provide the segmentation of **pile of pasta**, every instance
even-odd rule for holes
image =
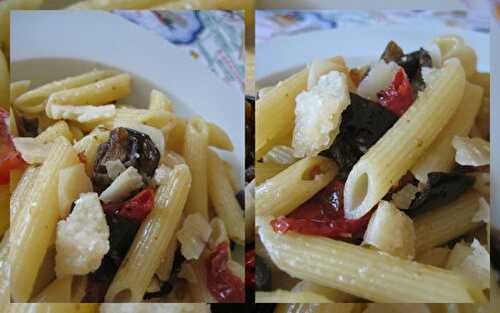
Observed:
[[[171,100],[157,89],[151,92],[148,109],[141,109],[120,104],[120,100],[131,93],[131,78],[129,74],[106,70],[93,70],[86,73],[56,81],[29,90],[30,81],[13,82],[10,87],[13,111],[7,123],[14,138],[3,137],[10,146],[10,162],[2,164],[8,173],[0,188],[2,196],[1,211],[7,222],[2,225],[1,263],[10,262],[10,295],[13,302],[136,302],[149,301],[172,302],[244,302],[244,275],[242,246],[245,240],[245,224],[242,206],[235,195],[240,191],[239,177],[230,164],[219,157],[216,149],[232,151],[233,146],[229,137],[220,127],[199,117],[184,118],[174,114]],[[8,277],[2,277],[1,296],[8,302]]]
[[[275,313],[495,313],[493,304],[486,305],[462,304],[278,304],[274,312]]]
[[[9,313],[210,313],[210,306],[206,304],[132,304],[103,304],[99,305],[95,304],[11,304]]]
[[[490,185],[489,162],[489,73],[476,71],[477,55],[459,36],[441,36],[417,51],[406,53],[394,42],[390,42],[379,60],[360,68],[349,68],[342,57],[315,61],[299,72],[274,86],[261,89],[256,105],[256,153],[255,174],[256,253],[260,258],[264,280],[257,284],[256,302],[313,303],[371,301],[376,302],[459,303],[488,301],[490,284],[489,243],[489,205]]]

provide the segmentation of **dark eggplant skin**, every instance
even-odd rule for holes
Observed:
[[[271,277],[272,273],[271,272],[271,268],[267,264],[263,258],[256,254],[255,280],[256,284],[256,290],[259,291],[270,291],[271,289]]]
[[[339,165],[339,179],[345,180],[354,165],[368,149],[378,141],[394,124],[398,120],[398,116],[385,108],[372,101],[352,93],[350,95],[351,103],[342,114],[342,119],[339,133],[330,148],[322,152],[321,155],[334,159]]]
[[[92,178],[93,187],[96,192],[101,193],[112,183],[112,179],[108,176],[106,167],[105,166],[106,162],[113,160],[120,160],[126,168],[132,166],[137,169],[139,173],[143,176],[145,182],[153,176],[159,162],[160,157],[160,153],[149,136],[143,133],[131,129],[119,127],[111,131],[109,140],[99,146],[96,156]]]
[[[95,272],[89,274],[89,278],[85,296],[83,300],[87,302],[99,303],[103,302],[106,292],[128,251],[132,243],[136,233],[140,226],[140,222],[136,220],[122,217],[116,213],[111,213],[105,212],[107,223],[109,225],[110,233],[109,242],[110,240],[110,249],[104,257],[100,266]]]
[[[432,172],[428,174],[428,181],[423,191],[417,193],[415,198],[407,211],[410,216],[414,216],[422,213],[437,207],[443,206],[456,200],[474,185],[475,179],[473,176],[468,176],[463,174],[457,173]]]
[[[497,270],[498,271],[500,271],[500,230],[498,229],[492,229],[491,234],[491,260],[493,268]]]
[[[392,61],[396,62],[397,61],[401,59],[404,55],[404,53],[397,43],[391,40],[386,46],[386,47],[380,58],[381,59],[388,63]]]

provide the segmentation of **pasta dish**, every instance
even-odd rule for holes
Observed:
[[[312,61],[306,68],[275,85],[260,90],[256,103],[255,166],[256,261],[260,279],[256,281],[257,302],[314,303],[337,302],[364,302],[463,303],[488,301],[490,274],[488,241],[489,233],[489,73],[476,71],[476,52],[458,36],[440,36],[416,51],[406,52],[394,41],[389,42],[378,60],[358,68],[348,68],[343,57]]]
[[[219,157],[217,150],[233,151],[233,146],[229,137],[222,128],[199,117],[180,117],[173,112],[175,105],[162,91],[152,89],[148,108],[143,109],[124,105],[120,101],[132,92],[132,75],[109,70],[96,69],[89,72],[55,81],[30,89],[30,80],[11,82],[11,113],[1,110],[0,137],[3,146],[0,155],[0,186],[2,223],[1,262],[10,262],[10,288],[8,273],[3,271],[1,281],[8,281],[0,290],[3,299],[8,303],[9,297],[16,302],[245,302],[243,257],[237,253],[245,241],[245,224],[242,206],[235,195],[241,190],[238,177],[230,164]]]

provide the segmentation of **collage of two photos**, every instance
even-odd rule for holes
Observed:
[[[193,312],[331,313],[490,313],[498,311],[498,275],[489,268],[497,262],[500,223],[495,212],[495,155],[490,153],[490,144],[495,149],[495,101],[495,54],[498,23],[492,2],[454,1],[460,4],[426,9],[346,8],[313,1],[192,1],[96,0],[78,1],[7,0],[0,3],[2,54],[0,68],[2,108],[0,163],[0,312],[92,312],[189,313]]]

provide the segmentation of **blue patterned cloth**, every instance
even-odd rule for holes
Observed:
[[[244,19],[241,12],[214,11],[129,11],[119,10],[112,12],[156,33],[170,42],[184,49],[193,58],[205,64],[227,83],[242,91],[244,90],[245,69],[244,58]]]
[[[405,24],[412,25],[442,25],[481,32],[489,32],[491,11],[489,6],[483,7],[472,6],[473,3],[469,4],[472,8],[466,11],[429,11],[423,10],[401,11],[337,11],[333,10],[317,11],[301,11],[277,10],[257,11],[256,16],[256,41],[261,42],[277,36],[290,35],[324,29],[339,28],[346,26],[395,25],[401,25]]]

